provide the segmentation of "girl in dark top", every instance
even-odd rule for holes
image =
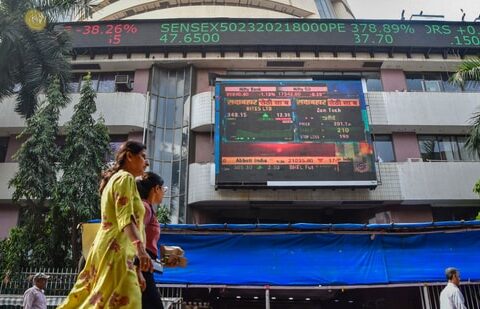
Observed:
[[[154,261],[158,256],[158,243],[160,236],[160,225],[157,218],[155,208],[162,200],[168,188],[163,186],[164,182],[160,176],[151,172],[146,172],[141,178],[137,178],[136,182],[139,193],[145,208],[145,213],[144,220],[146,239],[146,251]],[[161,297],[155,285],[153,273],[149,272],[142,272],[146,282],[146,288],[142,294],[142,309],[157,308],[163,308]]]

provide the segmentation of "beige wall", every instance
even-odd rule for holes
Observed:
[[[214,158],[213,153],[214,155],[214,147],[212,133],[203,133],[197,132],[199,133],[195,133],[195,155],[194,162],[198,163],[202,163],[213,162]]]

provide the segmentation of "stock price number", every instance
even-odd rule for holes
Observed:
[[[186,33],[182,36],[178,36],[178,33],[164,33],[160,38],[160,42],[165,44],[170,43],[185,44],[194,43],[200,44],[217,43],[220,41],[220,35],[217,33]]]

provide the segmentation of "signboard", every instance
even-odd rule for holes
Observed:
[[[321,187],[354,186],[375,187],[377,183],[374,158],[361,80],[327,80],[323,81],[224,81],[216,83],[215,150],[216,186],[221,187],[249,186],[284,187],[296,186],[307,187]]]
[[[62,26],[73,35],[73,48],[151,47],[172,49],[172,47],[224,48],[228,46],[239,48],[250,46],[261,46],[268,47],[281,46],[310,47],[314,46],[325,47],[354,47],[440,48],[473,49],[480,48],[480,23],[427,21],[353,20],[310,19],[306,20],[292,19],[177,19],[173,20],[124,20],[97,22],[66,23]]]

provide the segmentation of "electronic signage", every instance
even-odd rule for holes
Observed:
[[[74,48],[156,47],[171,50],[183,50],[189,48],[222,50],[229,46],[238,50],[248,46],[259,47],[319,47],[395,48],[406,49],[420,48],[475,49],[480,48],[480,23],[466,22],[418,21],[372,20],[279,19],[212,19],[176,19],[154,20],[125,20],[65,23],[57,26],[71,33]]]
[[[261,186],[268,187],[375,187],[377,182],[372,142],[370,136],[366,107],[361,80],[290,81],[218,81],[215,87],[215,180],[217,187]]]

